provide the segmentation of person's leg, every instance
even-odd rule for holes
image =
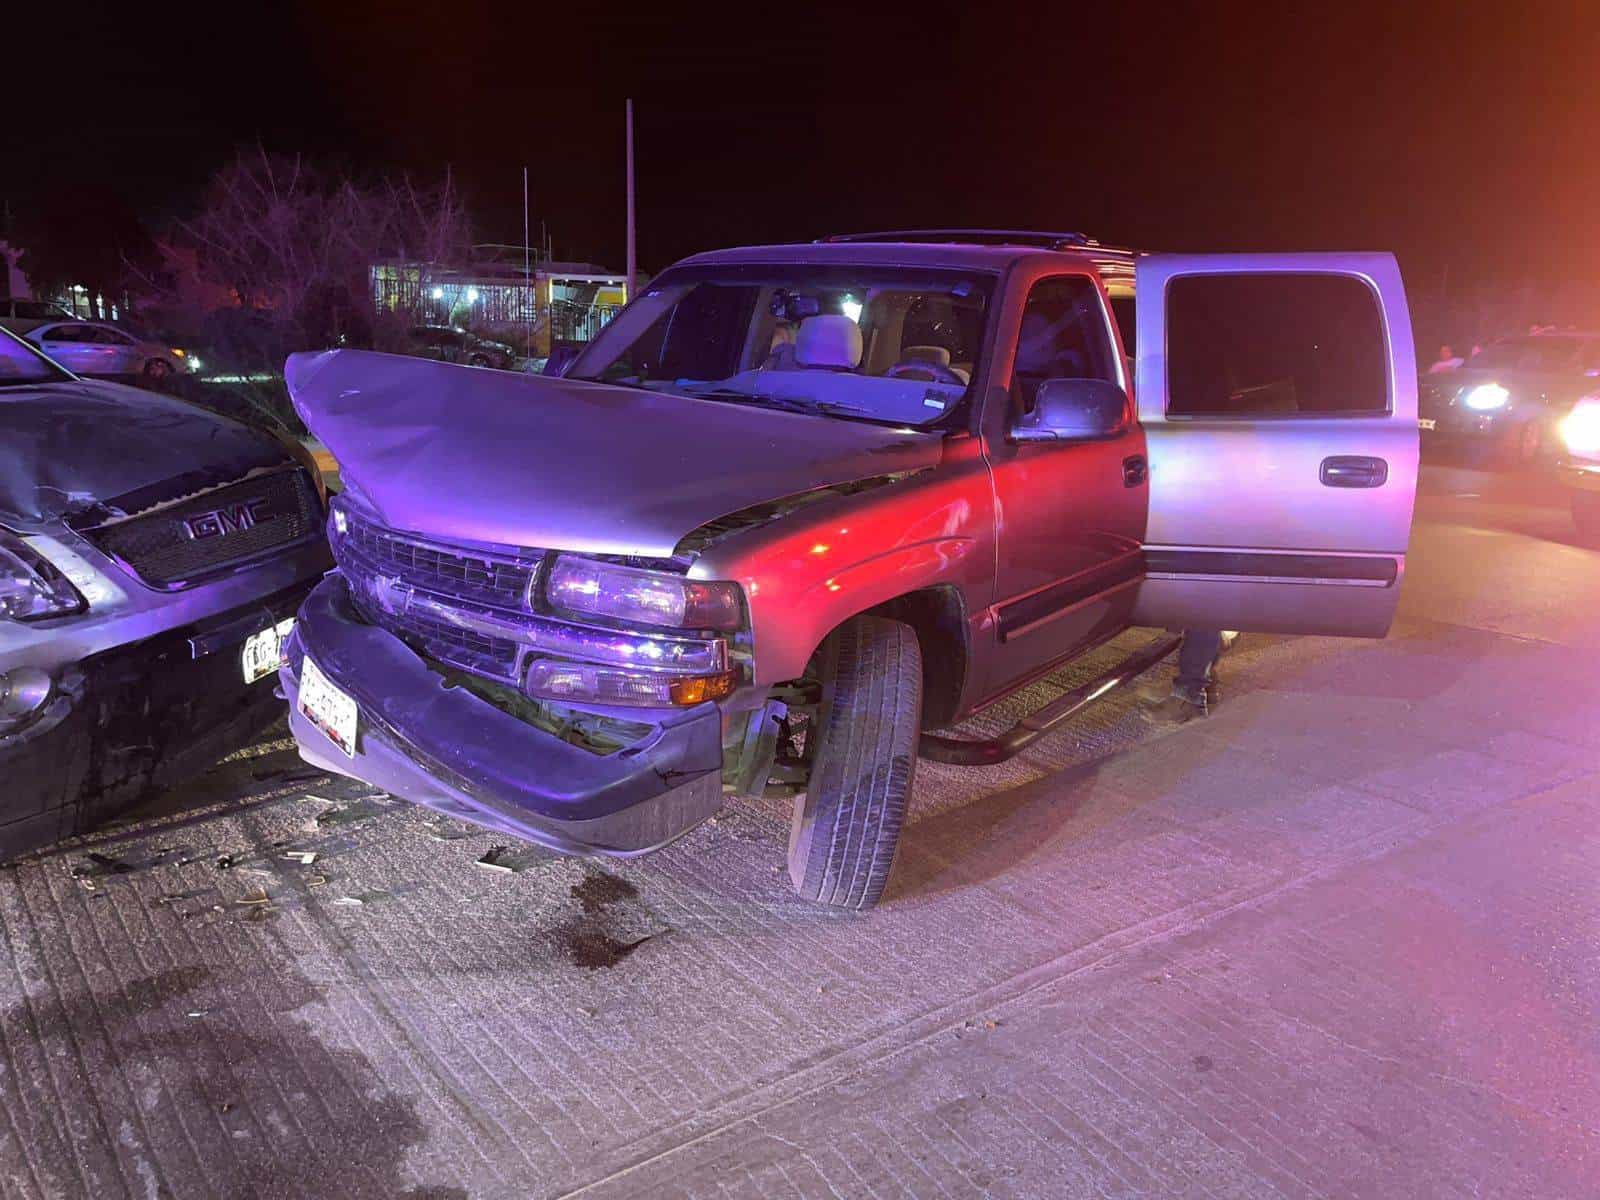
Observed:
[[[1212,669],[1221,651],[1222,633],[1218,630],[1186,630],[1179,653],[1177,673],[1172,692],[1203,712],[1206,706],[1206,688],[1211,679]]]

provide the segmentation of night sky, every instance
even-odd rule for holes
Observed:
[[[339,159],[359,170],[453,171],[468,193],[483,241],[520,238],[522,166],[531,167],[534,220],[548,222],[558,256],[622,264],[623,236],[622,98],[636,97],[642,266],[653,271],[698,248],[877,227],[966,224],[1079,230],[1144,249],[1384,248],[1397,250],[1412,280],[1591,276],[1600,264],[1600,5],[1132,5],[710,6],[577,5],[449,3],[421,6],[349,0],[339,4],[37,7],[7,16],[8,111],[0,198],[15,210],[46,203],[80,178],[110,179],[149,223],[184,213],[208,174],[242,143]]]

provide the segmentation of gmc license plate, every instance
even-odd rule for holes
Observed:
[[[247,685],[276,672],[281,664],[282,652],[294,627],[294,618],[289,618],[276,625],[260,631],[247,638],[243,644],[241,655],[242,674]]]
[[[354,699],[331,682],[308,655],[304,657],[299,684],[298,707],[300,712],[349,757],[355,757],[358,716],[358,708]]]

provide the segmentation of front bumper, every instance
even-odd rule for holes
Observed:
[[[462,688],[452,687],[396,636],[361,620],[350,603],[346,581],[335,573],[322,582],[303,605],[280,680],[290,704],[290,725],[307,762],[357,778],[412,802],[566,853],[632,856],[660,848],[713,815],[722,801],[722,716],[714,703],[662,714],[645,739],[609,755],[599,756],[525,723]],[[298,679],[307,653],[333,684],[357,701],[359,723],[355,756],[348,756],[298,711]]]
[[[239,653],[244,639],[293,615],[315,580],[309,580],[168,630],[51,667],[52,694],[36,717],[0,736],[0,860],[5,860],[90,829],[163,788],[203,769],[276,720],[282,712],[269,676],[246,685]],[[0,654],[0,668],[15,664]]]
[[[1480,441],[1506,437],[1527,417],[1526,412],[1509,408],[1480,412],[1452,405],[1422,411],[1422,422],[1433,421],[1433,426],[1422,425],[1422,436],[1437,439]]]

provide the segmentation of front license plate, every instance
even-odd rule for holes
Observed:
[[[247,638],[243,644],[241,656],[242,671],[245,682],[249,684],[276,672],[281,664],[282,652],[294,627],[294,618],[289,618],[274,626],[260,631]]]
[[[331,683],[308,654],[304,658],[299,684],[298,707],[300,712],[348,756],[354,758],[358,723],[358,709],[355,700]]]
[[[1428,431],[1432,431],[1436,429],[1437,423],[1436,419],[1418,418],[1418,425],[1420,430]]]

